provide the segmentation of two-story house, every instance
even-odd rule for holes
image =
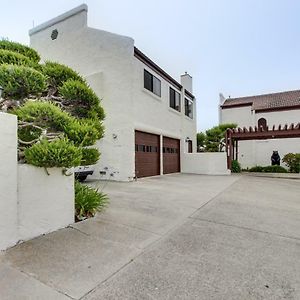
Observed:
[[[51,60],[68,65],[83,75],[92,88],[101,99],[106,115],[105,124],[105,136],[97,144],[101,152],[101,157],[93,176],[97,178],[126,181],[131,180],[135,177],[141,177],[180,172],[182,161],[182,153],[196,151],[196,102],[192,92],[192,77],[187,73],[181,76],[180,83],[173,78],[136,47],[132,38],[88,27],[87,22],[87,5],[82,5],[30,30],[29,34],[31,46],[41,54],[42,60]]]
[[[275,124],[275,129],[280,125],[290,124],[294,123],[296,126],[300,121],[300,90],[290,91],[237,98],[226,98],[220,93],[219,120],[219,124],[230,123],[236,123],[238,127],[257,128],[261,127],[264,129],[267,127],[271,129]],[[282,159],[286,153],[300,153],[300,138],[285,138],[283,139],[274,139],[250,141],[243,141],[239,142],[238,155],[238,159],[243,168],[259,165],[266,166],[271,164],[271,156],[273,151],[278,151]]]

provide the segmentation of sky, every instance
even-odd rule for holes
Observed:
[[[132,37],[135,41],[135,45],[179,82],[181,74],[186,71],[193,76],[193,93],[197,99],[197,121],[198,131],[202,131],[218,124],[218,113],[219,93],[223,93],[225,97],[237,97],[289,90],[300,89],[300,1],[296,0],[156,0],[149,1],[141,0],[111,0],[107,1],[97,0],[0,0],[1,7],[0,28],[0,36],[29,45],[28,29],[38,25],[83,3],[89,5],[88,26]]]

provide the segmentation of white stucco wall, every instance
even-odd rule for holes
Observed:
[[[61,168],[48,168],[49,176],[46,172],[44,168],[39,168],[25,164],[18,166],[18,200],[19,204],[18,209],[18,220],[19,240],[27,240],[38,236],[42,234],[48,233],[67,226],[74,223],[74,174],[67,176],[63,175]]]
[[[43,168],[38,168],[28,165],[19,165],[17,162],[17,118],[13,115],[0,112],[0,209],[1,213],[0,224],[0,251],[13,246],[20,241],[27,240],[52,231],[65,227],[74,222],[74,174],[68,176],[62,175],[62,169],[58,169],[52,168],[48,170],[50,174],[49,177]]]
[[[182,152],[186,151],[185,138],[192,138],[194,151],[196,151],[196,104],[194,104],[194,117],[192,121],[184,115],[184,98],[182,93],[182,111],[180,115],[169,107],[169,83],[158,75],[154,74],[161,79],[162,93],[161,99],[143,88],[144,68],[152,71],[134,56],[134,40],[131,38],[88,27],[86,10],[82,10],[76,17],[72,16],[59,18],[59,23],[51,22],[44,29],[37,32],[31,32],[30,40],[31,46],[41,54],[43,60],[54,60],[68,65],[76,70],[85,77],[87,81],[102,100],[102,104],[106,113],[105,126],[105,137],[97,143],[102,155],[93,176],[95,178],[126,181],[132,180],[135,175],[134,131],[137,129],[181,139]],[[53,29],[58,29],[58,36],[55,41],[50,38]]]
[[[227,169],[227,160],[225,152],[208,152],[206,153],[185,153],[182,157],[184,163],[182,167],[182,172],[185,173],[199,174],[216,175],[229,175],[231,171]]]
[[[245,127],[253,126],[255,121],[255,118],[254,111],[251,110],[251,106],[243,106],[245,107],[230,108],[222,109],[221,112],[221,124],[230,123],[235,123],[242,127],[247,126]]]
[[[257,125],[259,119],[261,118],[265,118],[270,129],[274,124],[276,127],[281,124],[283,126],[286,124],[290,125],[292,123],[296,124],[300,122],[300,109],[294,110],[283,111],[263,112],[261,113],[258,111],[255,112],[255,124]]]
[[[17,201],[18,203],[17,194],[17,122],[17,118],[13,115],[0,112],[0,209],[1,213],[0,222],[0,250],[3,250],[15,244],[18,237],[17,226]]]

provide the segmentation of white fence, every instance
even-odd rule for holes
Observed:
[[[4,250],[12,246],[21,241],[27,240],[43,234],[48,233],[67,226],[74,222],[74,175],[68,176],[63,175],[62,170],[58,168],[49,169],[49,175],[46,173],[44,168],[39,168],[28,165],[19,165],[17,161],[17,120],[16,116],[10,114],[0,113],[0,209],[1,213],[0,224],[0,250]]]
[[[181,172],[184,173],[200,174],[207,175],[229,175],[231,172],[227,168],[227,160],[225,152],[206,152],[204,153],[184,153],[182,159],[182,165]]]

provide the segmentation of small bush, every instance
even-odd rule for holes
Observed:
[[[251,172],[263,172],[264,167],[260,166],[254,166],[256,167],[249,168],[248,171]]]
[[[32,67],[34,68],[38,65],[32,61],[27,57],[19,53],[8,50],[0,49],[0,64],[7,64],[20,65]]]
[[[38,63],[40,61],[40,57],[38,53],[33,49],[27,46],[23,45],[19,43],[13,42],[6,40],[0,40],[0,49],[8,50],[19,53],[27,57],[34,62]]]
[[[92,165],[96,164],[100,157],[100,153],[98,149],[94,148],[83,148],[82,151],[82,156],[81,165],[84,166],[88,165]]]
[[[46,139],[37,144],[35,144],[31,147],[25,150],[25,159],[27,163],[39,167],[51,168],[52,167],[65,167],[67,168],[80,165],[81,160],[82,156],[81,149],[76,147],[73,143],[65,139],[57,140],[49,143]]]
[[[283,157],[283,161],[288,167],[290,172],[293,173],[300,173],[300,153],[288,153]]]
[[[81,220],[87,217],[89,217],[94,216],[96,212],[100,211],[106,206],[108,202],[108,198],[107,195],[102,193],[97,190],[91,188],[76,181],[75,182],[75,211],[77,220]]]
[[[76,80],[80,82],[84,82],[83,78],[76,72],[67,66],[54,62],[47,61],[42,67],[43,71],[43,74],[47,76],[48,78],[48,82],[51,87],[57,88],[63,85],[63,83],[67,81],[68,80]]]
[[[272,173],[287,173],[287,171],[284,167],[276,165],[272,165],[274,166],[257,166],[253,167],[248,170],[250,172],[255,172]]]
[[[30,96],[37,96],[41,94],[47,88],[46,80],[45,76],[36,70],[32,68],[24,66],[10,65],[5,64],[0,66],[0,85],[4,88],[4,92],[3,97],[7,98],[20,100]]]
[[[232,160],[231,171],[234,173],[239,173],[241,172],[241,168],[240,163],[236,160]]]

